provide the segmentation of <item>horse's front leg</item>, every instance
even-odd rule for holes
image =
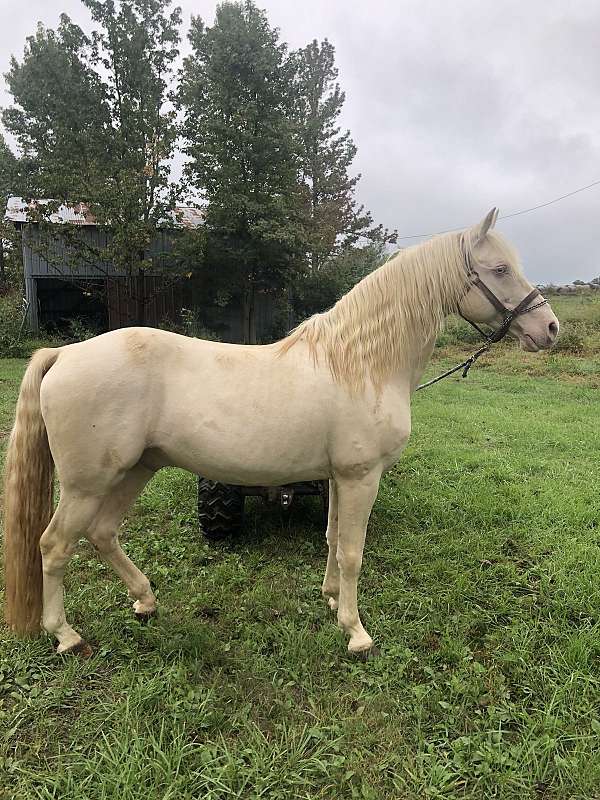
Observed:
[[[337,479],[338,521],[339,530],[338,537],[337,557],[340,573],[340,585],[338,611],[338,624],[350,637],[348,649],[351,653],[360,654],[366,653],[372,648],[373,642],[360,620],[357,603],[357,584],[361,566],[367,525],[373,504],[377,495],[381,471],[374,471],[360,479]]]
[[[329,482],[329,495],[328,518],[326,537],[328,545],[328,554],[326,570],[322,586],[322,594],[332,610],[338,609],[338,601],[340,585],[340,572],[337,560],[338,536],[338,507],[337,490],[335,480],[331,479]]]

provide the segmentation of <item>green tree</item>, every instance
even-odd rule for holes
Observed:
[[[169,163],[174,151],[177,129],[170,88],[179,42],[180,9],[169,10],[172,0],[81,0],[99,27],[89,38],[63,14],[57,32],[39,26],[36,35],[28,38],[22,63],[13,58],[6,78],[16,105],[4,111],[3,120],[16,139],[23,154],[23,166],[31,176],[23,183],[29,195],[50,197],[66,204],[86,203],[97,222],[111,231],[106,246],[98,250],[89,246],[76,227],[62,226],[59,235],[53,226],[43,226],[49,256],[57,236],[66,241],[73,261],[111,262],[131,276],[129,287],[138,300],[131,322],[144,322],[143,293],[137,286],[150,261],[146,253],[158,226],[174,205],[174,190],[170,180]],[[56,204],[37,209],[41,227]]]
[[[0,133],[0,296],[6,292],[9,284],[9,275],[14,271],[10,269],[20,262],[19,258],[18,237],[13,226],[3,221],[7,198],[18,190],[18,160],[5,141],[4,137]]]
[[[348,130],[342,132],[338,124],[338,119],[345,101],[345,95],[337,82],[338,71],[335,65],[335,51],[333,45],[325,39],[320,45],[315,39],[311,44],[293,54],[296,70],[297,97],[295,114],[302,183],[306,200],[306,225],[308,233],[309,266],[313,270],[319,270],[331,259],[365,239],[381,246],[396,240],[396,233],[374,225],[371,214],[356,203],[355,192],[361,175],[351,176],[349,172],[357,150]]]
[[[84,58],[91,42],[64,13],[56,31],[46,29],[39,23],[35,35],[27,38],[22,63],[13,58],[5,78],[16,105],[3,110],[3,123],[13,135],[21,151],[20,183],[23,194],[69,200],[81,200],[90,183],[95,183],[97,170],[110,158],[111,122],[102,81]]]
[[[291,306],[295,320],[302,320],[315,313],[320,312],[334,305],[337,300],[370,272],[382,264],[386,257],[382,247],[377,243],[363,246],[348,247],[338,255],[331,257],[318,269],[310,269],[295,282],[291,294]]]
[[[215,289],[235,294],[242,300],[244,338],[248,343],[256,340],[255,317],[255,294],[257,290],[280,290],[289,285],[291,275],[302,268],[305,256],[304,232],[293,124],[294,95],[293,66],[275,28],[270,27],[265,13],[248,0],[242,3],[223,3],[218,6],[214,25],[208,28],[199,17],[193,18],[190,34],[192,53],[185,61],[182,75],[180,102],[184,112],[185,151],[189,157],[187,175],[207,201],[206,224],[206,261]]]

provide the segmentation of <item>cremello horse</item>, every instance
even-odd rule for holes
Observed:
[[[114,331],[85,342],[35,353],[23,378],[7,457],[5,483],[5,530],[6,620],[19,634],[33,634],[42,626],[58,639],[58,652],[90,650],[66,619],[63,601],[63,573],[80,537],[85,535],[126,584],[138,615],[155,613],[155,599],[148,580],[122,551],[117,532],[126,512],[153,474],[163,466],[174,465],[222,482],[244,485],[276,485],[310,479],[330,479],[330,503],[327,533],[329,552],[322,592],[348,637],[350,652],[367,654],[373,641],[361,623],[357,606],[357,585],[367,524],[382,474],[397,461],[410,435],[410,399],[426,364],[445,316],[457,310],[472,320],[498,327],[502,318],[489,293],[508,309],[514,308],[532,291],[509,244],[492,229],[498,212],[492,210],[481,224],[463,232],[444,235],[403,251],[361,281],[328,312],[311,317],[280,342],[265,346],[241,346],[203,341],[153,329],[133,328]],[[547,304],[514,319],[510,331],[527,351],[549,348],[558,333],[558,321]],[[54,464],[60,484],[60,501],[52,513],[52,476]]]

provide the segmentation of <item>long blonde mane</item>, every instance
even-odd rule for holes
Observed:
[[[299,341],[305,341],[315,362],[323,355],[335,380],[346,385],[353,391],[360,391],[368,375],[379,389],[393,373],[410,363],[426,343],[439,332],[448,313],[456,308],[468,285],[464,247],[472,254],[472,246],[469,233],[463,235],[455,233],[442,235],[415,246],[402,250],[359,282],[328,311],[314,315],[297,326],[280,344],[280,354],[284,354]],[[496,232],[489,232],[497,244],[514,260],[514,256],[507,242]]]

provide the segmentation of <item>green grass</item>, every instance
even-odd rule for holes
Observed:
[[[383,652],[365,665],[348,659],[345,641],[319,595],[326,550],[317,504],[304,500],[287,516],[257,504],[249,509],[246,537],[226,547],[210,548],[201,541],[194,522],[194,477],[177,470],[163,471],[152,482],[128,518],[123,537],[126,550],[155,584],[161,614],[146,627],[134,621],[125,589],[84,543],[76,554],[66,580],[67,614],[96,649],[90,661],[55,656],[49,640],[21,641],[0,632],[0,798],[81,800],[304,799],[514,798],[520,800],[589,800],[600,797],[600,546],[598,490],[600,435],[595,371],[576,375],[569,355],[525,359],[508,347],[463,381],[451,379],[414,398],[414,432],[406,455],[384,480],[369,528],[360,592],[363,620]],[[1,361],[0,431],[8,430],[23,362]],[[459,350],[443,349],[431,375]]]

